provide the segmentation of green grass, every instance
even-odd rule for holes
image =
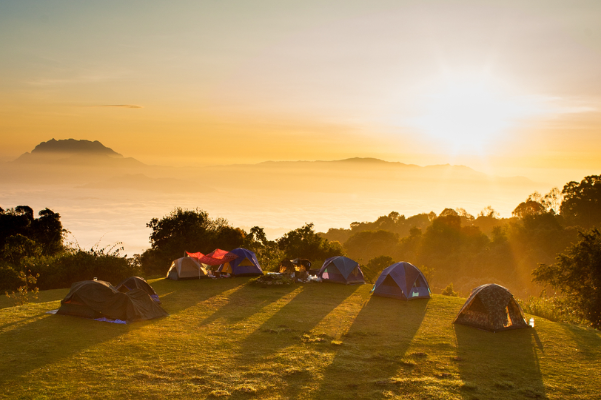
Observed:
[[[44,291],[37,302],[13,308],[5,297],[0,302],[0,398],[116,398],[161,399],[183,398],[288,399],[532,399],[599,398],[601,333],[593,330],[536,318],[536,328],[494,334],[451,323],[465,299],[434,295],[433,299],[408,302],[369,296],[370,287],[317,284],[264,288],[247,285],[247,278],[171,282],[161,279],[152,282],[170,316],[162,319],[124,325],[110,324],[72,317],[44,314],[48,310],[57,308],[67,290]]]

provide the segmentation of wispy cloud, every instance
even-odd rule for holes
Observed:
[[[98,105],[94,107],[106,107],[121,108],[140,109],[144,108],[144,107],[140,105],[126,104],[119,104],[115,105]]]

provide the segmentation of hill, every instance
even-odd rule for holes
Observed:
[[[98,141],[80,140],[70,139],[56,140],[54,138],[48,141],[39,143],[31,152],[26,152],[12,162],[20,165],[35,164],[48,164],[55,167],[59,167],[64,166],[68,167],[79,166],[114,167],[129,168],[145,166],[144,164],[130,157],[127,158],[102,144]]]
[[[164,308],[172,315],[162,319],[126,325],[110,324],[72,317],[44,314],[48,310],[57,308],[67,289],[42,292],[38,303],[9,308],[5,298],[0,301],[0,380],[3,398],[124,398],[345,399],[534,399],[598,398],[599,360],[601,356],[601,336],[600,332],[536,318],[536,328],[494,334],[451,323],[465,300],[437,295],[431,299],[405,302],[384,298],[370,298],[369,285],[357,286],[318,284],[264,289],[247,285],[244,278],[226,280],[169,281],[162,279],[151,282],[161,297]]]

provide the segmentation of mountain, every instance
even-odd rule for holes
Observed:
[[[98,141],[68,139],[64,140],[55,140],[54,138],[48,141],[40,143],[32,150],[32,154],[64,153],[67,154],[81,154],[83,153],[88,154],[105,155],[119,157],[123,157],[122,155],[107,147]]]
[[[110,148],[105,146],[98,141],[80,140],[71,139],[55,140],[54,138],[46,142],[42,142],[35,147],[31,152],[24,153],[12,162],[19,164],[48,164],[56,166],[71,166],[114,167],[130,168],[135,167],[141,167],[146,165],[130,157],[124,157]]]

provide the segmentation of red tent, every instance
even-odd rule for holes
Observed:
[[[195,253],[186,253],[191,257],[197,258],[199,262],[209,265],[213,266],[217,266],[231,261],[237,258],[237,255],[227,251],[219,249],[217,249],[212,252],[205,255],[199,252]]]

